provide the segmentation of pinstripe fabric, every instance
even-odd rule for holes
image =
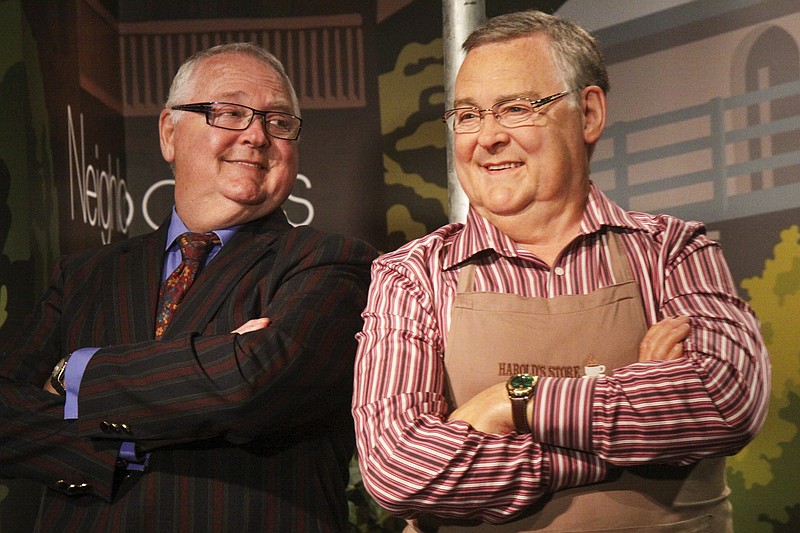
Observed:
[[[86,369],[79,396],[79,419],[71,424],[57,419],[58,405],[35,389],[0,380],[2,409],[17,414],[15,442],[32,450],[23,457],[7,452],[0,473],[36,479],[54,488],[57,479],[90,484],[92,496],[67,496],[54,490],[46,491],[37,530],[41,531],[341,531],[346,527],[347,509],[344,492],[353,443],[350,407],[353,357],[374,249],[359,241],[320,233],[308,228],[291,228],[280,212],[244,226],[197,277],[161,341],[154,341],[155,313],[167,225],[152,234],[84,253],[60,261],[52,284],[27,335],[14,344],[28,349],[3,353],[0,372],[8,379],[35,384],[43,383],[57,358],[79,347],[102,346]],[[116,495],[111,492],[116,450],[121,440],[134,440],[146,451],[153,451],[147,472],[124,480]],[[273,319],[268,329],[238,336],[228,333],[248,320],[263,316]],[[19,408],[37,405],[46,408],[33,415]],[[109,431],[110,424],[125,425],[131,433]],[[38,430],[45,414],[50,425]],[[38,443],[25,442],[34,435],[41,439]],[[60,464],[48,462],[50,453]]]
[[[450,518],[475,518],[496,523],[525,511],[527,503],[549,492],[604,478],[610,467],[662,462],[685,464],[703,457],[736,453],[752,438],[765,420],[771,369],[755,315],[739,298],[718,245],[705,238],[700,223],[622,211],[593,186],[578,235],[550,269],[471,211],[465,225],[449,225],[375,261],[372,268],[372,284],[359,339],[353,407],[361,469],[366,485],[381,505],[404,517],[422,511]],[[474,290],[516,294],[527,297],[587,294],[615,282],[607,251],[600,238],[603,225],[620,228],[623,245],[642,295],[648,326],[666,316],[689,315],[693,332],[685,344],[686,357],[670,363],[635,363],[600,381],[551,376],[539,378],[531,436],[489,435],[474,431],[461,421],[446,423],[445,379],[443,361],[460,264],[469,257],[478,256]],[[481,476],[491,464],[497,475],[490,481]],[[460,506],[446,505],[457,494]],[[494,489],[487,497],[487,483]]]

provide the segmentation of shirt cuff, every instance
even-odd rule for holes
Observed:
[[[150,453],[143,454],[145,456],[140,456],[137,452],[136,446],[134,442],[125,441],[121,444],[119,452],[119,457],[125,461],[125,469],[131,471],[144,471],[149,461]]]
[[[64,420],[73,420],[78,418],[78,395],[85,370],[89,362],[99,348],[84,348],[74,351],[70,356],[65,371],[64,376],[66,395],[64,411]]]
[[[531,430],[535,441],[559,447],[588,452],[592,451],[591,431],[594,389],[598,378],[545,378],[539,380],[535,391]]]

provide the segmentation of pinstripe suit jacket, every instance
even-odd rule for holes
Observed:
[[[359,330],[374,249],[361,241],[322,233],[306,227],[291,228],[280,210],[263,219],[246,224],[199,275],[162,340],[155,342],[153,333],[167,223],[154,233],[88,251],[60,261],[55,267],[51,285],[23,335],[4,349],[0,361],[0,476],[35,479],[48,485],[36,527],[42,531],[340,531],[346,529],[347,509],[344,491],[354,441],[350,411],[355,334]],[[79,420],[63,421],[63,400],[40,390],[56,360],[80,347],[101,347],[85,371],[79,395]],[[117,450],[124,439],[153,452],[147,470],[119,481]],[[273,321],[266,329],[238,336],[228,333],[250,319],[264,316]]]

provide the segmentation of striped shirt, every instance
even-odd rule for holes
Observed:
[[[752,439],[766,417],[770,378],[769,361],[753,311],[739,297],[719,245],[707,238],[701,223],[622,210],[592,184],[578,235],[550,267],[516,244],[471,209],[465,224],[450,224],[374,261],[364,327],[360,334],[353,405],[360,465],[365,484],[379,504],[404,518],[427,512],[447,518],[474,518],[493,523],[506,521],[522,512],[548,492],[603,480],[613,468],[652,463],[687,464],[708,456],[734,454]],[[531,297],[585,294],[616,283],[602,235],[603,226],[621,228],[622,242],[642,297],[648,326],[667,316],[685,315],[691,317],[691,335],[684,343],[684,358],[672,361],[633,363],[601,381],[547,376],[538,381],[531,435],[496,435],[480,433],[459,419],[448,423],[443,360],[460,265],[480,252],[473,289]]]

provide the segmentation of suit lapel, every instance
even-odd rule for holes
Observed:
[[[156,231],[140,238],[133,238],[121,243],[122,249],[116,256],[106,277],[103,290],[105,306],[110,311],[105,313],[106,333],[110,337],[109,342],[113,344],[126,344],[154,338],[155,316],[163,260],[166,235],[168,225],[164,224]]]
[[[202,331],[215,315],[230,293],[238,284],[242,278],[264,254],[268,252],[276,238],[291,228],[282,211],[279,210],[267,217],[245,224],[200,273],[185,297],[162,338],[168,340],[187,331]]]

